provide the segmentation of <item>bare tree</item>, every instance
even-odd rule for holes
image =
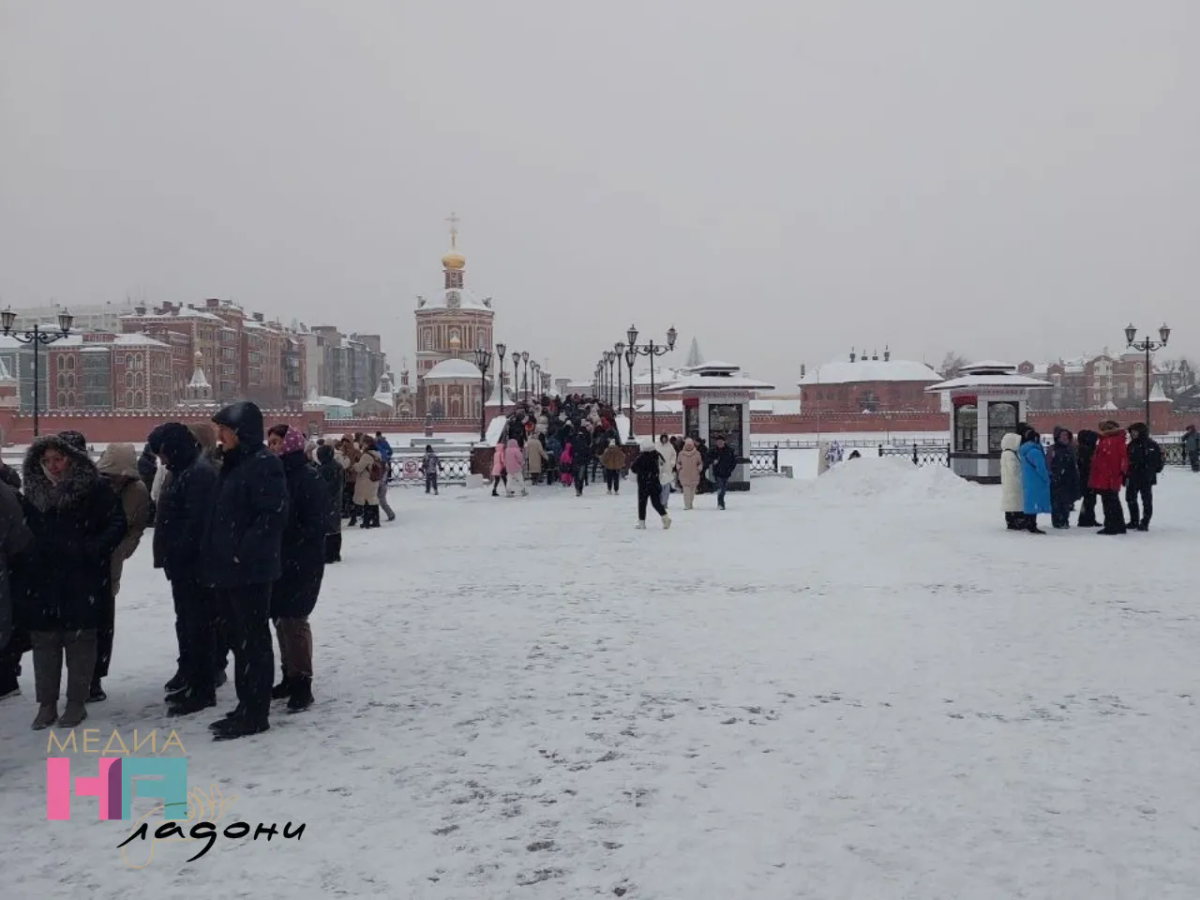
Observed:
[[[962,369],[969,365],[969,360],[965,357],[950,350],[945,356],[941,364],[940,373],[942,377],[948,380],[958,377],[961,373]]]

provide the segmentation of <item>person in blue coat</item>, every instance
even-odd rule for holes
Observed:
[[[1019,452],[1021,468],[1023,499],[1023,511],[1027,521],[1028,530],[1033,533],[1044,534],[1038,527],[1036,518],[1038,514],[1052,512],[1050,484],[1050,477],[1045,453],[1041,445],[1040,434],[1031,429],[1024,434]]]

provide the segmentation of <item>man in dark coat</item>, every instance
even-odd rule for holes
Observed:
[[[232,739],[268,730],[274,659],[269,623],[272,584],[282,575],[281,542],[287,519],[287,488],[282,463],[265,449],[262,411],[252,402],[240,402],[223,409],[213,417],[224,452],[213,507],[201,553],[202,581],[217,590],[218,615],[226,618],[235,661],[235,681],[239,702],[235,710],[211,726],[218,740]]]
[[[271,692],[274,699],[288,698],[288,710],[295,713],[312,705],[312,634],[308,619],[318,599],[325,566],[325,539],[332,506],[326,484],[313,466],[309,465],[305,452],[306,441],[303,433],[285,424],[271,428],[270,450],[282,461],[288,490],[288,517],[283,539],[282,575],[272,589],[271,614],[279,644],[282,680]]]
[[[1069,517],[1072,506],[1079,496],[1079,468],[1070,430],[1060,427],[1055,427],[1049,466],[1052,513],[1052,526],[1057,529],[1066,529],[1070,527]]]
[[[329,445],[321,445],[316,450],[317,471],[322,480],[328,494],[330,506],[326,529],[324,558],[327,564],[341,561],[341,553],[342,537],[341,506],[346,477],[345,470],[336,462],[334,448]]]
[[[169,716],[185,715],[215,706],[216,638],[216,609],[213,591],[203,580],[196,549],[203,544],[216,491],[217,473],[211,462],[203,455],[191,429],[180,423],[169,423],[156,429],[150,437],[170,475],[159,498],[158,522],[153,535],[154,566],[163,570],[171,586],[176,616],[176,628],[179,651],[179,670],[167,693]]]
[[[592,458],[592,441],[590,432],[580,426],[572,432],[570,439],[572,454],[572,474],[577,497],[582,495]]]
[[[715,439],[715,445],[711,455],[710,463],[716,484],[718,507],[721,511],[725,509],[725,497],[729,480],[735,471],[738,464],[736,455],[731,447],[726,443],[724,435],[717,435]]]
[[[1082,496],[1081,509],[1077,524],[1082,528],[1100,527],[1095,514],[1097,498],[1097,493],[1089,484],[1092,461],[1094,456],[1099,438],[1098,432],[1088,429],[1080,430],[1077,439],[1078,448],[1077,459],[1080,491]]]
[[[34,538],[26,607],[20,617],[29,630],[34,654],[35,680],[39,711],[33,727],[42,729],[55,723],[64,655],[68,671],[66,708],[59,724],[62,728],[74,728],[86,718],[85,702],[89,699],[98,646],[98,629],[111,627],[113,612],[111,559],[127,528],[121,501],[100,475],[86,451],[86,440],[75,431],[36,439],[23,462],[27,523]]]
[[[1160,446],[1150,437],[1148,427],[1143,423],[1135,423],[1128,428],[1131,439],[1128,445],[1128,470],[1125,499],[1129,512],[1129,528],[1147,532],[1153,512],[1153,488],[1164,465],[1163,455]],[[1139,496],[1142,504],[1139,510]]]

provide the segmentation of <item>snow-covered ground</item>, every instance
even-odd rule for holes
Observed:
[[[1040,537],[1004,531],[996,489],[967,485],[940,468],[917,469],[900,460],[863,458],[812,480],[758,479],[721,514],[706,496],[670,530],[633,531],[634,496],[540,488],[528,499],[493,499],[486,490],[392,491],[401,519],[377,532],[347,534],[346,562],[331,569],[314,620],[318,704],[302,715],[277,714],[265,735],[221,745],[208,740],[209,715],[162,719],[161,686],[174,667],[171,601],[144,548],[126,569],[109,697],[86,724],[102,731],[176,727],[189,755],[189,784],[238,796],[223,821],[307,823],[302,841],[218,841],[206,857],[187,865],[197,845],[159,844],[149,867],[134,871],[115,849],[133,823],[97,822],[94,799],[76,798],[72,822],[46,822],[44,812],[45,733],[34,734],[31,665],[23,676],[24,696],[0,703],[0,859],[4,897],[145,897],[694,898],[1194,898],[1200,896],[1197,682],[1200,660],[1194,560],[1200,479],[1174,470],[1163,476],[1153,532],[1112,539],[1077,530]],[[81,774],[95,774],[94,757],[79,756]],[[232,685],[221,690],[221,711],[233,704]]]

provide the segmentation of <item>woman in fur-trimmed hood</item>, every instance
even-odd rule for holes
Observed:
[[[105,611],[112,607],[111,559],[127,530],[121,502],[87,455],[84,436],[68,432],[35,440],[23,461],[27,522],[34,538],[30,586],[23,617],[32,635],[36,689],[40,709],[34,727],[44,728],[55,722],[64,653],[68,667],[67,707],[60,727],[74,727],[87,716],[82,704],[88,699],[97,655],[97,628],[104,625]]]

